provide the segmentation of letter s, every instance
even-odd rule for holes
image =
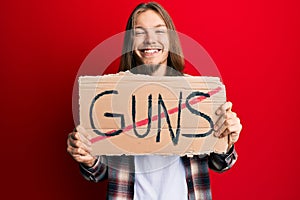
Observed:
[[[190,103],[189,105],[189,100],[194,97],[197,96],[211,97],[210,96],[208,93],[198,92],[200,91],[194,91],[196,92],[192,92],[186,99],[186,106],[189,110],[190,112],[203,118],[209,122],[210,126],[211,129],[208,132],[195,134],[182,134],[182,136],[189,137],[205,137],[211,134],[212,133],[214,124],[211,118],[207,115],[191,107]]]

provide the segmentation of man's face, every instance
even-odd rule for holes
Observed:
[[[156,12],[151,10],[148,10],[138,15],[134,28],[133,44],[133,48],[135,56],[138,62],[137,64],[163,65],[167,65],[167,60],[169,48],[168,30],[164,21]]]

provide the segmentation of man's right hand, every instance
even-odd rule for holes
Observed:
[[[90,139],[88,134],[85,129],[81,126],[80,125],[75,128],[77,129],[70,133],[69,133],[67,141],[67,150],[74,160],[87,166],[88,167],[92,167],[96,161],[96,157],[91,155],[91,142],[88,140]]]

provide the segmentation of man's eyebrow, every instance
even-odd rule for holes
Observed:
[[[158,25],[154,26],[156,27],[166,27],[166,25],[164,24],[160,24]]]
[[[159,24],[155,26],[154,27],[154,28],[165,27],[167,26],[164,24]],[[146,28],[142,26],[136,26],[133,28],[137,28],[144,29]]]

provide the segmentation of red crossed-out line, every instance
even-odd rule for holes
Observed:
[[[190,103],[188,104],[193,105],[202,101],[208,97],[202,96],[200,96],[188,102]],[[100,135],[95,137],[90,140],[92,144],[93,143],[94,143],[104,139],[111,136],[104,136]],[[138,127],[143,126],[148,124],[148,118],[136,122],[136,127]],[[223,89],[220,87],[218,87],[208,92],[209,96],[212,96],[221,91]],[[178,112],[178,107],[175,107],[168,110],[168,114],[170,115],[175,113]],[[122,133],[129,131],[133,129],[133,125],[128,125],[123,129]],[[154,121],[158,120],[158,115],[153,115],[155,116],[152,116],[151,120]],[[186,103],[182,103],[184,104],[181,104],[181,108],[184,109],[186,108]],[[165,116],[164,112],[163,112],[160,114],[161,118],[164,118]],[[108,132],[105,134],[109,134],[114,132],[117,130],[112,130]]]

